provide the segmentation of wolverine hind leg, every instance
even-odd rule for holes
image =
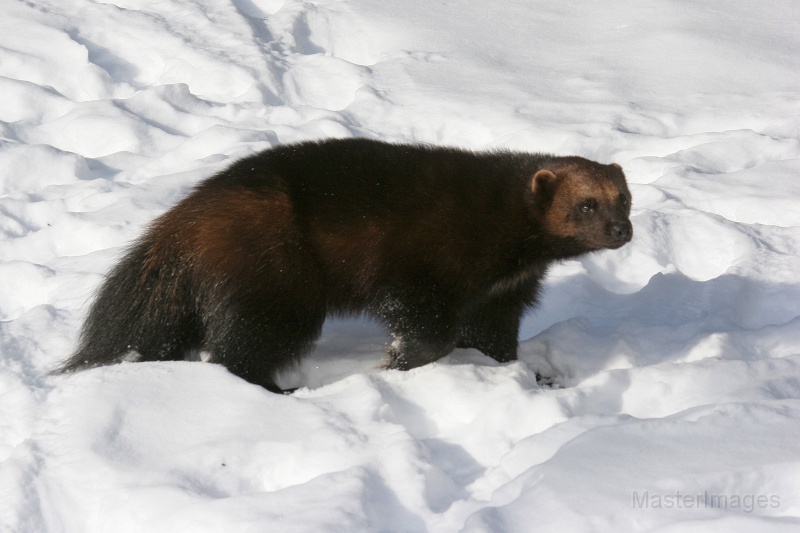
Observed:
[[[259,308],[237,306],[209,324],[205,346],[211,353],[210,361],[224,365],[230,372],[251,383],[260,385],[273,392],[281,392],[274,381],[279,372],[295,363],[310,350],[320,333],[325,318],[322,309],[302,311],[296,308],[281,309],[267,305]]]
[[[203,306],[204,337],[203,348],[212,353],[209,361],[224,365],[234,374],[250,382],[276,392],[275,376],[282,370],[294,364],[309,351],[320,334],[326,315],[326,299],[320,271],[308,258],[298,254],[292,261],[285,257],[281,269],[269,264],[261,268],[255,267],[230,278],[218,285]]]

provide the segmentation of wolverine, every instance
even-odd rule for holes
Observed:
[[[437,360],[457,348],[474,348],[502,363],[516,359],[521,317],[537,303],[543,279],[552,263],[602,249],[617,249],[632,240],[631,197],[621,166],[602,164],[579,157],[505,151],[476,152],[454,148],[386,143],[367,139],[339,139],[279,146],[248,157],[200,183],[184,200],[155,220],[107,275],[85,320],[75,352],[57,371],[68,372],[123,361],[179,360],[199,351],[237,376],[276,392],[275,374],[296,362],[313,347],[327,316],[370,315],[386,326],[392,338],[384,368],[408,370]]]

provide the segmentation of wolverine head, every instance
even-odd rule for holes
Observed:
[[[539,212],[541,222],[547,234],[567,239],[587,251],[619,248],[631,240],[633,231],[629,218],[631,206],[631,197],[622,168],[616,164],[605,165],[578,157],[562,157],[553,159],[534,175],[531,186]]]

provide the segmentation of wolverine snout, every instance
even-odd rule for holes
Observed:
[[[631,222],[627,220],[609,224],[606,229],[606,232],[611,242],[610,248],[617,248],[629,242],[632,238],[633,231]]]
[[[624,222],[619,223],[612,225],[610,231],[611,237],[619,241],[628,242],[632,239],[632,224],[628,221]]]

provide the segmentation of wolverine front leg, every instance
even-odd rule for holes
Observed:
[[[471,313],[464,321],[459,329],[456,347],[461,348],[474,348],[500,362],[507,362],[517,359],[518,334],[520,319],[518,314],[501,308],[497,313],[491,312],[490,308],[486,307]]]
[[[499,295],[492,295],[466,308],[461,314],[456,342],[456,348],[474,348],[500,362],[509,362],[517,359],[518,339],[519,329],[522,317],[525,311],[533,302],[536,289],[533,285]]]
[[[458,319],[451,306],[444,300],[427,293],[424,297],[399,301],[395,300],[378,314],[387,325],[394,339],[387,353],[387,359],[383,366],[388,369],[407,370],[433,362],[450,353],[455,347]]]
[[[421,366],[438,360],[450,353],[454,347],[453,339],[444,340],[440,339],[430,340],[394,334],[394,339],[387,353],[387,358],[383,366],[388,369],[407,370]]]

